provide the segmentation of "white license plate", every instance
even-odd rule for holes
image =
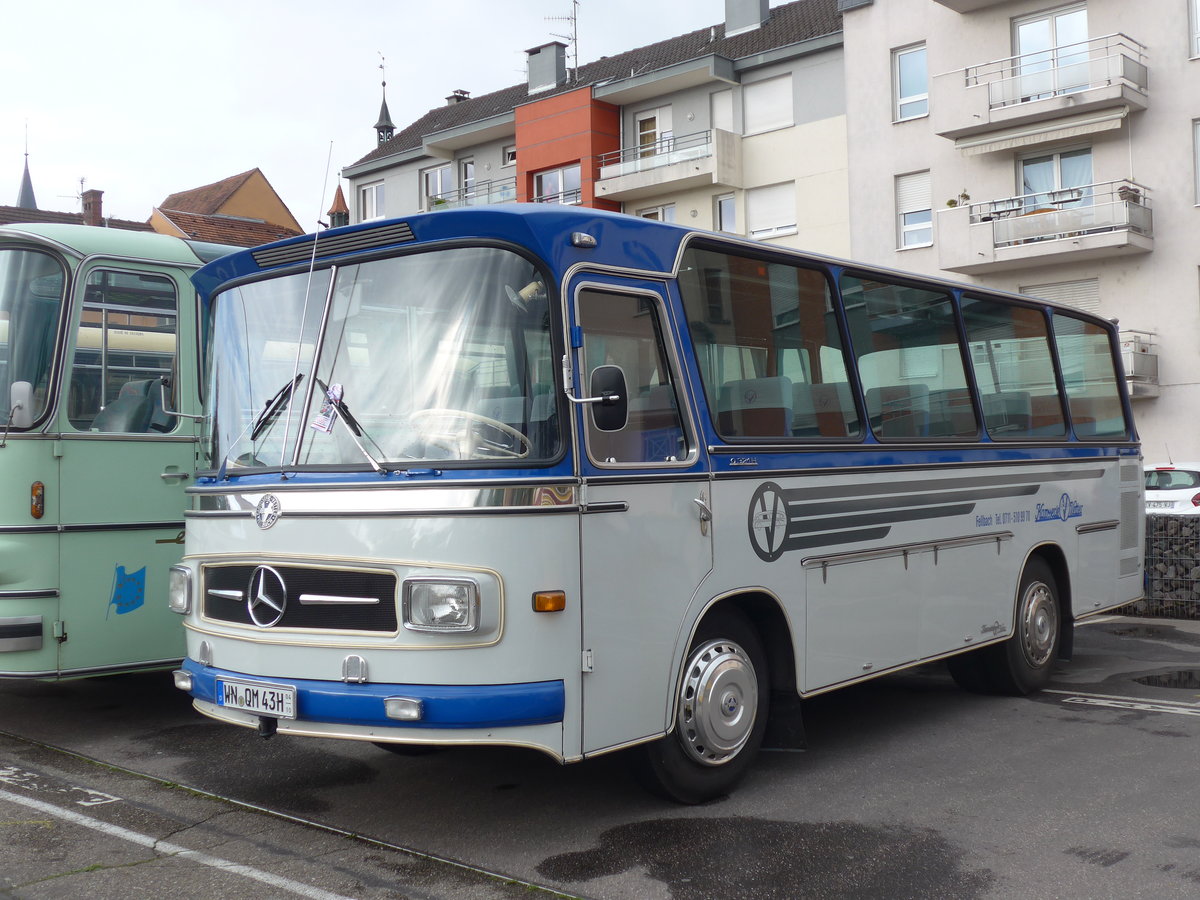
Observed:
[[[1171,509],[1175,505],[1173,501],[1147,501],[1147,507],[1153,509]]]
[[[295,711],[296,689],[292,686],[284,686],[247,682],[227,681],[218,679],[216,686],[217,705],[277,718],[295,719],[296,715]]]

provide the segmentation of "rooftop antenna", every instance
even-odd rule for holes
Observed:
[[[80,185],[79,192],[73,195],[57,195],[62,198],[72,198],[80,204],[80,208],[82,209],[82,195],[83,195],[86,182],[86,178],[84,176],[80,176],[78,180]]]
[[[572,13],[568,16],[546,17],[546,21],[560,21],[569,23],[571,33],[567,35],[554,33],[550,34],[569,42],[573,64],[573,72],[571,80],[577,81],[579,68],[578,39],[578,12],[581,0],[572,0]]]

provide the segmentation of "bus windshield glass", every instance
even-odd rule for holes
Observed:
[[[435,465],[524,464],[557,456],[560,451],[551,342],[552,327],[545,280],[531,261],[503,248],[482,247],[449,249],[370,261],[245,284],[217,295],[210,314],[207,460],[213,468],[313,466],[380,469]]]
[[[36,251],[0,248],[0,387],[0,401],[4,406],[3,419],[8,422],[11,385],[15,382],[24,382],[30,386],[32,408],[14,417],[13,427],[34,422],[45,412],[50,392],[50,380],[56,334],[63,302],[65,279],[63,266],[50,255]]]

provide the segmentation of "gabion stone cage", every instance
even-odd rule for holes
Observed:
[[[1147,515],[1145,555],[1145,598],[1122,608],[1121,612],[1134,615],[1193,619],[1200,618],[1200,516],[1162,515]]]

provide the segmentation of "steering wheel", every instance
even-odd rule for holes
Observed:
[[[462,459],[479,458],[489,459],[522,458],[528,457],[533,445],[527,436],[504,422],[466,410],[446,408],[434,408],[414,411],[409,418],[415,424],[420,420],[460,420],[472,426],[489,427],[514,440],[516,447],[510,447],[488,439],[475,428],[468,428],[466,432],[459,430],[421,430],[424,442],[441,447],[452,453],[458,453]]]

